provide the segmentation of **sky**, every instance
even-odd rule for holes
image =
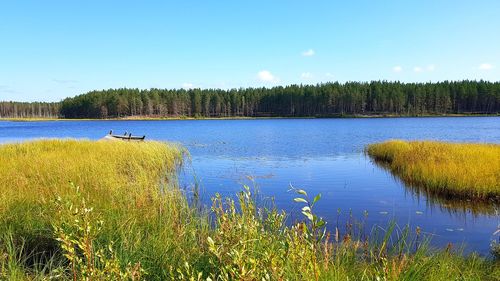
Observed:
[[[500,0],[432,0],[404,1],[374,0],[332,1],[306,0],[190,1],[116,1],[106,0],[42,1],[0,0],[0,100],[33,101],[57,101],[93,90],[127,87],[134,88],[231,88],[323,83],[331,81],[364,81],[379,80],[419,82],[471,79],[500,81]]]

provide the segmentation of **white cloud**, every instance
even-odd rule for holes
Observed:
[[[315,55],[315,51],[313,49],[309,49],[307,50],[303,52],[302,51],[302,56],[310,57],[311,56]]]
[[[326,74],[325,72],[325,76],[329,78],[333,78],[335,76],[331,73],[327,72]]]
[[[483,63],[481,64],[480,64],[478,68],[481,70],[490,70],[494,68],[494,66],[492,64],[488,63]]]
[[[301,78],[304,79],[310,79],[314,76],[309,72],[305,72],[301,74]]]
[[[393,69],[394,72],[400,72],[404,69],[402,67],[398,65],[399,66],[394,66]]]
[[[419,73],[423,71],[423,69],[421,67],[417,66],[413,68],[414,72]]]
[[[257,73],[257,76],[260,81],[271,83],[275,83],[279,81],[279,79],[273,75],[270,71],[266,70],[262,70]]]
[[[186,83],[188,82],[182,84],[182,88],[186,89],[190,89],[195,88],[193,84],[191,83]]]
[[[435,70],[435,65],[433,64],[431,64],[427,66],[427,71],[430,71],[431,72]]]

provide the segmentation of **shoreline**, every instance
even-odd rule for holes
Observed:
[[[270,116],[248,117],[240,117],[236,116],[228,117],[160,117],[132,116],[113,118],[36,118],[0,118],[0,121],[27,122],[59,121],[173,121],[190,120],[188,121],[197,120],[255,120],[278,119],[367,119],[390,118],[425,118],[448,117],[500,117],[500,114],[434,114],[412,115],[371,114],[365,115],[343,115],[321,116]]]

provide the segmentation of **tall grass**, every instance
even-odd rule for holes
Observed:
[[[166,270],[183,256],[198,255],[196,248],[191,246],[198,243],[197,237],[185,233],[204,233],[204,221],[194,220],[185,198],[178,189],[171,187],[176,184],[175,171],[182,158],[182,150],[177,146],[156,142],[135,143],[121,142],[100,142],[65,140],[47,140],[0,146],[0,233],[9,233],[16,248],[23,247],[25,266],[31,266],[37,261],[51,258],[55,255],[62,256],[60,244],[54,232],[54,225],[59,227],[74,219],[69,210],[64,217],[56,202],[58,198],[63,201],[76,201],[72,204],[77,206],[81,203],[75,199],[75,190],[71,186],[79,186],[79,192],[89,206],[93,207],[95,216],[104,222],[96,239],[96,245],[106,246],[113,242],[116,255],[122,265],[140,263],[142,268],[150,272]],[[178,245],[192,245],[183,249]]]
[[[305,221],[290,225],[286,224],[286,214],[273,208],[267,209],[256,206],[253,195],[248,187],[239,193],[236,201],[215,195],[211,209],[212,215],[188,206],[186,197],[175,186],[174,172],[182,156],[182,148],[155,142],[136,143],[120,142],[60,141],[50,140],[0,146],[0,279],[21,280],[30,279],[95,280],[360,280],[498,280],[500,273],[499,265],[492,261],[473,255],[465,257],[450,250],[436,251],[429,250],[419,233],[411,234],[409,227],[398,231],[392,226],[381,240],[356,237],[351,231],[336,229],[333,234],[326,233],[325,222],[313,212],[315,204],[320,204],[320,196],[309,197],[305,191],[296,189],[296,202],[301,205]]]
[[[500,145],[494,144],[450,143],[427,141],[410,141],[392,140],[386,142],[369,145],[366,150],[368,154],[376,160],[386,163],[391,170],[409,184],[423,188],[427,193],[455,198],[500,201]]]

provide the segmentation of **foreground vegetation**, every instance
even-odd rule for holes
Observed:
[[[131,89],[114,89],[95,91],[69,98],[57,103],[30,103],[0,102],[0,118],[48,118],[56,116],[64,118],[118,118],[132,116],[138,116],[144,118],[207,118],[242,117],[329,117],[352,116],[411,116],[465,114],[498,114],[500,110],[500,83],[494,82],[465,80],[453,82],[447,81],[435,83],[408,83],[379,81],[365,82],[329,83],[314,85],[293,85],[268,88],[212,89],[151,89],[147,90]]]
[[[500,144],[466,144],[425,141],[409,141],[393,140],[382,143],[374,144],[367,147],[367,153],[375,159],[387,164],[390,169],[411,185],[421,187],[428,193],[448,197],[457,197],[465,199],[487,200],[500,201]]]
[[[472,255],[464,257],[450,249],[435,252],[429,249],[419,230],[413,235],[408,228],[397,230],[392,224],[386,233],[373,234],[372,238],[358,236],[350,225],[327,234],[324,221],[315,215],[314,208],[321,196],[309,197],[304,190],[294,189],[297,195],[296,202],[301,205],[305,220],[288,227],[285,214],[273,208],[258,208],[249,188],[245,188],[238,196],[236,201],[215,196],[210,214],[188,204],[186,196],[175,185],[175,170],[182,158],[182,149],[168,144],[153,142],[138,143],[61,140],[46,140],[19,144],[2,145],[0,152],[0,279],[18,280],[29,279],[116,280],[162,279],[191,280],[460,280],[499,280],[500,268],[495,261]]]

